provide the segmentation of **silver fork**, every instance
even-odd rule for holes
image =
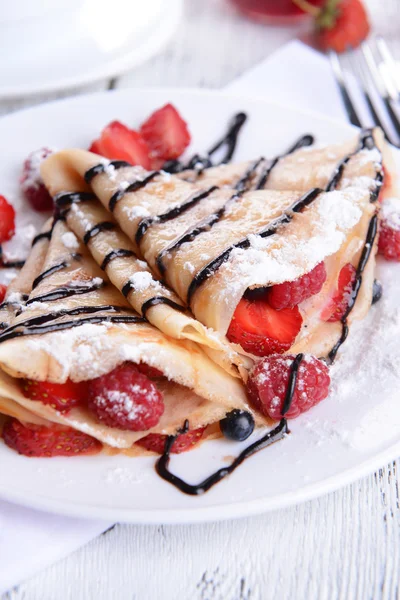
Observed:
[[[329,57],[334,75],[350,122],[359,127],[368,127],[375,125],[381,127],[387,140],[395,146],[400,148],[400,120],[398,111],[400,107],[400,67],[397,66],[387,43],[381,36],[377,36],[372,42],[364,42],[358,50],[350,50],[344,55],[339,56],[336,52],[330,50]]]

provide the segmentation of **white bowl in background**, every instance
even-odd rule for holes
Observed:
[[[27,0],[15,0],[11,3],[0,0],[0,98],[48,92],[89,83],[121,73],[145,61],[165,44],[174,32],[181,17],[183,0],[112,0]]]

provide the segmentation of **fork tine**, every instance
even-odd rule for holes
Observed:
[[[344,72],[342,68],[337,54],[333,51],[329,51],[329,57],[333,73],[337,84],[346,110],[350,121],[354,126],[362,127],[362,123],[358,117],[354,104],[349,93],[347,84]]]
[[[385,39],[381,36],[376,36],[376,44],[381,58],[384,64],[387,68],[389,74],[394,87],[396,91],[391,93],[392,99],[396,100],[399,99],[400,93],[400,70],[397,66],[394,59],[390,49]]]
[[[379,115],[379,114],[375,107],[372,97],[370,83],[368,77],[368,71],[365,62],[360,60],[360,57],[354,51],[349,58],[349,62],[353,69],[358,83],[371,114],[375,124],[379,126],[382,130],[386,139],[391,143],[396,144],[386,126]]]
[[[361,49],[373,83],[381,98],[388,112],[397,134],[400,138],[400,123],[398,117],[390,104],[389,92],[376,64],[371,49],[365,41],[361,46]]]

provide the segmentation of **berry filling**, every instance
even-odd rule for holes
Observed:
[[[353,286],[356,275],[356,269],[351,263],[347,263],[341,270],[339,274],[337,288],[332,298],[322,312],[321,317],[323,321],[333,322],[340,321],[346,312],[353,292]]]
[[[311,356],[305,356],[300,363],[298,370],[294,389],[289,410],[283,415],[283,406],[289,385],[291,370],[295,356],[291,355],[271,355],[258,362],[250,373],[247,385],[247,391],[250,402],[254,407],[265,415],[275,420],[281,419],[283,416],[288,419],[294,418],[305,412],[324,399],[328,395],[330,383],[329,369],[323,361]]]
[[[289,350],[300,330],[302,323],[302,318],[298,307],[276,310],[269,305],[265,294],[249,299],[245,297],[239,302],[234,314],[227,333],[228,339],[232,342],[241,345],[244,350],[257,356],[265,356],[276,353],[282,353]]]
[[[0,303],[2,303],[4,301],[7,289],[7,286],[3,285],[5,284],[0,284]]]
[[[88,386],[87,382],[82,382],[76,383],[69,380],[62,384],[58,384],[44,381],[44,382],[25,379],[21,381],[21,388],[25,397],[34,401],[39,401],[62,413],[68,413],[73,407],[81,405],[86,402],[88,395]]]
[[[104,423],[108,426],[124,430],[137,431],[145,431],[157,425],[164,410],[163,396],[154,383],[145,375],[139,372],[138,368],[133,363],[125,363],[107,374],[90,381],[88,388],[88,405],[89,409],[99,421]]]
[[[382,220],[378,244],[378,251],[386,260],[395,261],[400,261],[400,199],[394,198],[389,198],[384,201],[382,205]]]
[[[40,212],[52,210],[53,206],[53,201],[42,180],[40,172],[40,165],[52,152],[52,150],[45,148],[40,148],[29,155],[24,163],[20,180],[21,189],[24,195],[34,209]]]
[[[190,450],[198,444],[203,435],[206,428],[202,427],[194,430],[190,430],[186,433],[180,434],[172,445],[170,452],[177,454]],[[149,451],[159,454],[164,454],[165,446],[168,436],[160,434],[150,434],[136,442],[137,445],[142,447]]]
[[[327,275],[324,263],[321,262],[310,272],[291,282],[287,282],[273,286],[269,288],[268,301],[271,306],[277,310],[281,310],[285,308],[292,308],[298,305],[312,296],[320,292],[326,280]]]
[[[0,244],[7,241],[11,239],[15,232],[15,211],[13,207],[7,200],[5,197],[0,195]]]
[[[30,424],[23,424],[16,419],[12,418],[6,422],[3,428],[2,436],[7,446],[17,451],[19,454],[30,457],[40,457],[73,456],[85,454],[95,454],[101,451],[102,445],[99,441],[84,433],[71,428],[58,425],[53,425],[49,427]]]

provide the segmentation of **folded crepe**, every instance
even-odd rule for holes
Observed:
[[[184,302],[160,280],[154,277],[148,265],[137,256],[135,247],[110,213],[99,202],[86,183],[55,154],[43,167],[42,171],[44,180],[55,201],[58,208],[72,231],[87,247],[92,256],[114,285],[121,292],[136,311],[165,334],[177,339],[188,339],[201,344],[209,356],[231,374],[238,377],[240,371],[251,366],[251,360],[242,353],[238,352],[225,336],[211,331],[190,314]]]
[[[302,140],[308,137],[301,138],[287,153],[267,159],[262,158],[252,161],[226,164],[198,170],[188,169],[180,172],[177,176],[187,181],[195,183],[200,187],[209,186],[229,187],[234,188],[244,182],[247,190],[263,189],[305,191],[315,187],[326,189],[343,189],[356,183],[359,178],[370,178],[371,191],[381,193],[388,196],[396,195],[398,191],[396,183],[396,171],[391,151],[379,127],[372,130],[364,130],[352,139],[341,144],[321,146],[303,146]],[[371,159],[375,155],[376,165],[383,165],[385,178],[383,183],[383,170],[378,178],[376,169]]]
[[[18,299],[18,308],[8,325],[0,333],[0,412],[13,416],[24,422],[41,424],[51,422],[69,426],[92,436],[106,445],[119,449],[131,448],[133,443],[150,433],[173,433],[188,419],[191,428],[203,427],[219,421],[230,408],[241,408],[250,411],[242,384],[217,365],[194,343],[189,340],[178,341],[167,336],[151,325],[133,309],[89,255],[84,244],[80,243],[60,217],[34,245],[31,256],[13,285],[15,293],[25,292]],[[126,361],[144,363],[161,371],[165,377],[156,383],[164,398],[165,410],[158,424],[150,430],[137,432],[108,427],[96,420],[86,407],[76,407],[63,414],[48,405],[26,398],[21,390],[20,378],[61,383],[69,379],[73,381],[87,381],[109,372]],[[42,261],[33,259],[38,247],[47,244],[47,250]],[[36,268],[30,277],[30,290],[28,295],[28,272],[34,262]],[[266,421],[255,415],[258,424]]]
[[[329,355],[339,339],[344,337],[352,321],[365,315],[371,304],[377,236],[377,198],[382,181],[382,156],[375,143],[380,131],[364,133],[360,140],[361,149],[346,160],[340,160],[330,178],[329,192],[316,187],[304,193],[298,177],[300,191],[290,189],[292,180],[280,187],[289,189],[246,191],[249,169],[234,190],[212,186],[203,188],[164,172],[149,172],[121,161],[107,161],[91,153],[79,150],[63,151],[46,160],[43,171],[45,177],[48,170],[69,172],[85,181],[129,238],[137,255],[146,260],[153,272],[164,280],[191,309],[197,320],[221,334],[226,334],[238,304],[248,290],[268,287],[295,280],[314,269],[320,262],[325,261],[327,279],[320,293],[308,299],[299,306],[303,320],[301,329],[289,352],[307,352],[321,356]],[[319,316],[334,293],[341,268],[349,262],[357,269],[357,279],[353,291],[352,311],[346,316],[346,323],[324,321]]]

